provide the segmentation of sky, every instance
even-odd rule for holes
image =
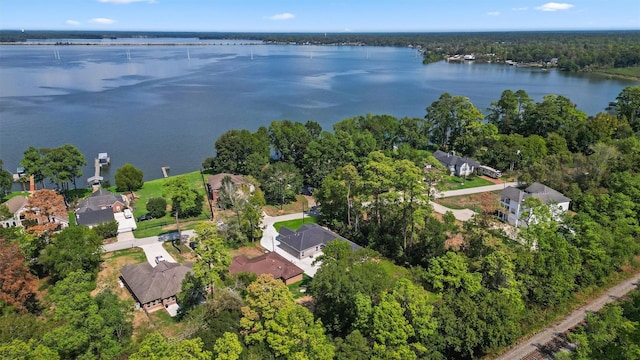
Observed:
[[[285,0],[0,0],[0,29],[134,31],[267,32],[445,32],[543,30],[640,30],[640,0],[572,0],[555,2],[520,0]]]

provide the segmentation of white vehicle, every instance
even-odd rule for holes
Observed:
[[[159,262],[164,262],[165,260],[163,256],[161,255],[157,256],[155,258],[156,265],[157,264],[161,263]]]
[[[130,209],[125,209],[124,212],[124,217],[128,219],[132,218],[133,216],[133,215]]]
[[[487,166],[482,165],[477,169],[480,174],[488,176],[492,178],[497,179],[501,177],[501,171]]]

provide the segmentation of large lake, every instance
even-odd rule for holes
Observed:
[[[54,147],[69,143],[79,147],[91,165],[98,152],[108,152],[112,160],[111,171],[104,176],[112,181],[115,169],[128,162],[143,170],[147,180],[161,177],[161,166],[170,166],[172,175],[197,170],[203,159],[214,154],[214,140],[228,129],[256,129],[275,120],[316,121],[327,130],[332,130],[332,124],[346,118],[368,113],[393,115],[397,117],[424,117],[426,108],[444,92],[468,97],[483,112],[506,89],[523,89],[537,101],[551,93],[567,96],[590,116],[598,113],[626,87],[637,82],[489,64],[450,64],[443,62],[424,66],[415,50],[402,48],[328,46],[240,45],[213,41],[204,45],[102,46],[44,46],[40,45],[0,46],[0,156],[6,170],[15,171],[27,146]],[[94,172],[87,166],[80,184]]]

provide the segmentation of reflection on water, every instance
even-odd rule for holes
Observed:
[[[537,101],[550,92],[567,96],[589,115],[598,113],[626,86],[638,83],[591,76],[562,74],[555,71],[542,72],[536,69],[522,69],[501,65],[440,63],[423,66],[413,50],[401,48],[310,46],[248,45],[249,41],[222,42],[214,39],[207,45],[194,45],[195,39],[169,39],[184,45],[130,46],[131,40],[117,39],[109,46],[0,46],[0,156],[9,170],[16,168],[27,146],[53,147],[68,143],[78,146],[90,164],[98,152],[110,152],[113,167],[117,168],[128,162],[144,170],[146,179],[159,178],[161,166],[170,166],[173,174],[197,170],[205,157],[213,155],[213,143],[218,136],[229,129],[246,128],[253,130],[274,120],[316,121],[329,131],[332,124],[345,118],[368,113],[389,114],[399,117],[423,117],[427,106],[445,92],[468,97],[483,112],[506,89],[523,89]],[[88,166],[83,173],[90,175],[92,170]],[[143,43],[152,39],[134,39]]]

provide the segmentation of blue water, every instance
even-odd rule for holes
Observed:
[[[524,89],[535,101],[550,93],[567,96],[590,116],[598,113],[626,87],[637,82],[519,68],[502,65],[441,63],[422,65],[414,50],[401,48],[264,45],[235,45],[231,42],[212,41],[197,45],[192,44],[137,46],[120,45],[98,46],[0,46],[0,156],[6,169],[14,172],[28,146],[55,147],[67,143],[77,146],[91,165],[98,152],[108,152],[112,160],[111,170],[104,176],[112,181],[115,169],[128,162],[143,170],[147,180],[161,177],[161,166],[170,166],[172,175],[197,170],[204,158],[214,155],[214,142],[219,135],[230,129],[245,128],[254,130],[275,120],[316,121],[329,131],[332,124],[345,118],[368,113],[393,115],[397,117],[424,117],[426,108],[444,92],[468,97],[483,112],[506,89]],[[85,178],[93,175],[93,169],[89,166],[84,169]]]

